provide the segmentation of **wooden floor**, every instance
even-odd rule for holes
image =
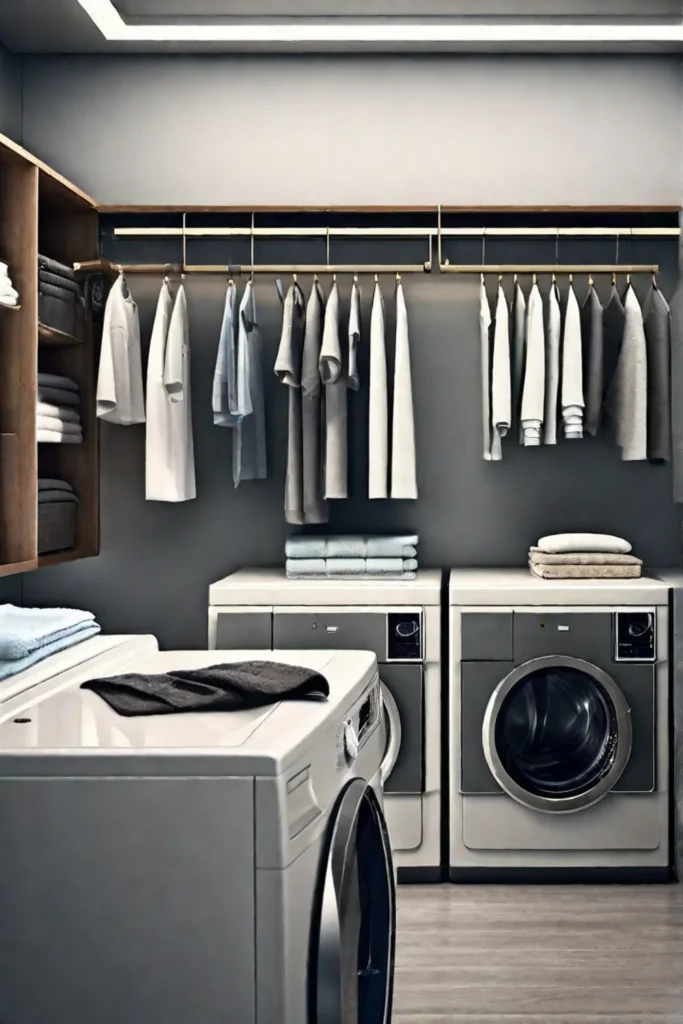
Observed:
[[[667,1024],[683,1024],[683,886],[502,887],[503,886],[439,886],[399,886],[397,960],[393,1024]]]

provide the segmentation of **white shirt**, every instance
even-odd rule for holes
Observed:
[[[173,306],[169,285],[164,281],[159,296],[152,332],[148,359],[147,376],[146,485],[146,500],[177,501],[170,446],[170,399],[163,382],[168,332]]]
[[[140,330],[138,309],[128,289],[124,275],[120,274],[110,291],[105,309],[97,391],[97,416],[109,422],[120,425],[128,425],[145,422],[145,412],[142,373]]]
[[[163,445],[158,446],[166,451],[169,495],[165,500],[182,501],[194,499],[196,495],[191,396],[190,361],[187,306],[184,286],[180,285],[169,324],[163,371],[163,386],[168,398],[167,419],[163,425],[167,432]]]

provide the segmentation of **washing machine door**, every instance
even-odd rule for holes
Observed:
[[[582,810],[596,803],[607,795],[619,779],[630,757],[632,746],[631,711],[622,692],[608,674],[590,663],[566,656],[533,659],[516,668],[497,686],[488,703],[483,723],[482,738],[487,763],[495,779],[505,792],[519,802],[533,809],[551,813],[564,813]]]
[[[386,724],[387,742],[384,758],[381,765],[381,780],[383,787],[388,780],[396,764],[399,755],[402,734],[400,713],[395,699],[386,684],[382,683],[381,688],[383,710]]]
[[[312,923],[309,959],[309,1024],[389,1024],[392,1011],[396,914],[394,874],[387,828],[380,804],[373,789],[365,780],[358,778],[349,782],[339,798],[330,822],[322,859]]]

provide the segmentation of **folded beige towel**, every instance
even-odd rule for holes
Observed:
[[[536,547],[530,547],[530,561],[537,565],[619,565],[642,566],[642,561],[633,555],[594,552],[551,554],[542,551]]]
[[[636,579],[641,577],[642,570],[640,565],[588,565],[574,564],[550,565],[538,564],[530,561],[529,566],[533,575],[539,578],[547,580],[580,579]]]

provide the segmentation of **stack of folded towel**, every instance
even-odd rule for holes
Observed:
[[[68,482],[58,479],[44,478],[38,480],[38,554],[42,555],[73,548],[75,543],[77,507],[79,499]]]
[[[78,610],[64,609],[43,609],[21,608],[6,604],[0,606],[0,680],[4,680],[21,672],[51,655],[81,642],[99,633],[101,628],[91,613]]]
[[[38,442],[64,443],[77,444],[83,441],[80,411],[80,395],[78,386],[71,378],[45,373],[38,373],[37,434]]]
[[[608,535],[580,533],[554,535],[541,538],[536,546],[529,549],[529,566],[533,575],[543,579],[631,579],[640,578],[642,573],[642,561],[631,554],[632,546],[626,540]]]
[[[287,577],[291,579],[355,579],[410,580],[415,579],[418,566],[417,555],[418,535],[399,536],[296,536],[289,539],[285,548]]]
[[[77,504],[79,500],[72,487],[68,482],[59,479],[47,478],[40,478],[38,481],[38,500],[39,504],[53,503],[61,503],[63,502]]]
[[[38,255],[39,320],[42,324],[70,335],[77,335],[79,323],[78,309],[83,306],[82,292],[72,268],[43,256]]]
[[[16,306],[19,298],[17,290],[14,287],[10,277],[8,265],[4,263],[0,263],[0,304],[8,306]]]

